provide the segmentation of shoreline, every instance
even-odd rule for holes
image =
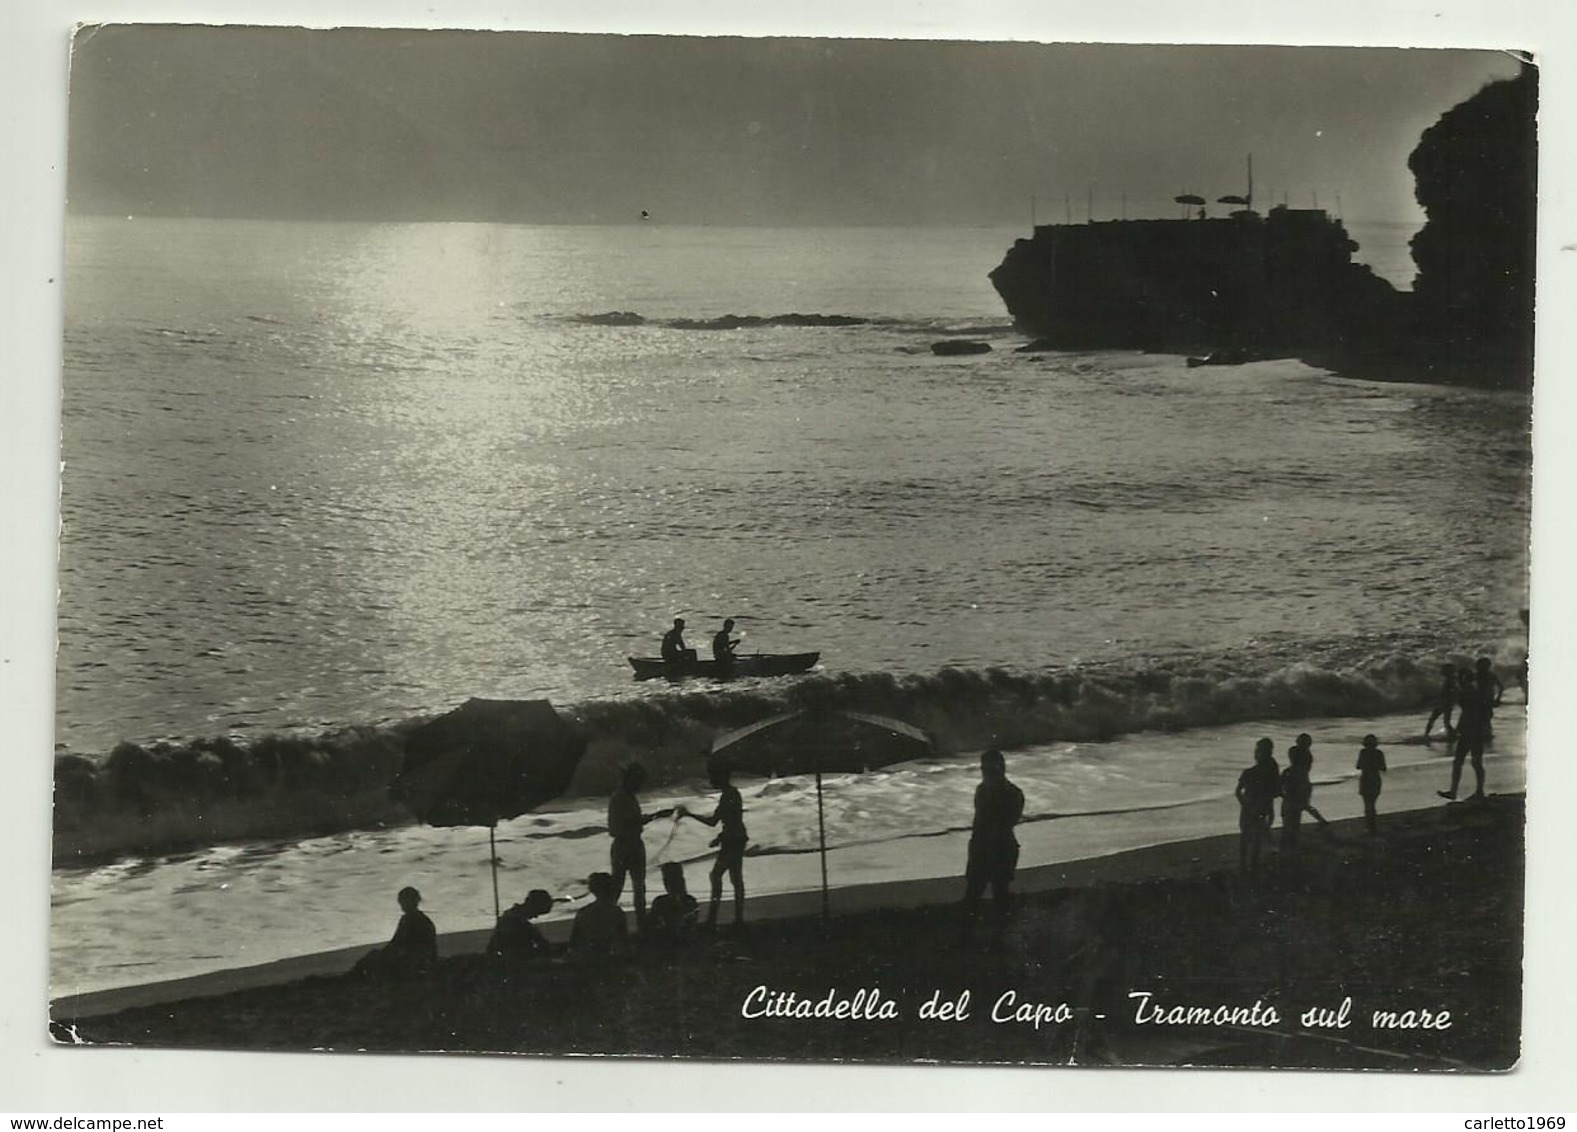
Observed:
[[[746,934],[699,935],[678,949],[647,948],[612,964],[557,959],[511,968],[467,951],[467,932],[447,937],[437,973],[418,984],[383,984],[289,962],[295,981],[247,989],[213,977],[175,1001],[139,1006],[112,993],[55,1001],[52,1031],[60,1043],[213,1048],[486,1052],[811,1060],[1502,1070],[1515,1064],[1520,1043],[1524,806],[1522,794],[1497,794],[1484,802],[1386,814],[1379,837],[1364,834],[1361,818],[1306,832],[1298,869],[1289,872],[1273,847],[1257,881],[1237,877],[1236,836],[1216,836],[1025,870],[1006,935],[996,942],[983,927],[965,947],[958,944],[957,879],[840,889],[832,920],[818,919],[818,892],[763,899]],[[779,1011],[793,999],[807,1006],[824,998],[852,1003],[836,1023]],[[1314,1007],[1351,1012],[1354,1029],[1323,1029],[1301,1012]],[[944,1026],[933,1016],[937,1001],[965,1002],[969,1016]],[[1216,1013],[1205,1021],[1179,1022],[1183,1009]],[[1391,1025],[1416,1014],[1447,1025]]]
[[[1021,892],[1038,891],[1116,870],[1125,878],[1156,861],[1235,852],[1236,806],[1228,792],[1167,809],[1047,816],[1021,824],[1016,831],[1022,848],[1017,886]],[[830,846],[831,905],[835,915],[878,907],[923,907],[954,903],[962,893],[967,827],[937,833]],[[81,1012],[100,1002],[112,1009],[261,986],[348,970],[357,957],[387,940],[381,902],[377,919],[369,919],[362,939],[340,930],[335,945],[312,951],[290,949],[247,963],[184,974],[177,969],[159,979],[61,992],[71,979],[51,978],[51,1001]],[[821,893],[815,852],[751,855],[746,864],[749,915],[756,920],[780,920],[819,911]],[[1392,768],[1380,806],[1386,818],[1442,806],[1435,794],[1450,760],[1437,754]],[[453,891],[436,914],[446,954],[462,955],[482,951],[491,930],[491,901],[486,896],[487,918],[457,925],[443,909],[457,907]],[[1362,812],[1353,783],[1336,767],[1337,779],[1319,776],[1314,800],[1326,817],[1338,823]],[[1491,789],[1511,793],[1523,789],[1525,769],[1520,741],[1486,759]],[[541,924],[550,936],[566,932],[577,903],[570,903]],[[705,899],[704,863],[709,856],[688,863],[692,892]],[[467,874],[473,886],[486,883],[486,871]],[[599,851],[584,867],[606,867]],[[1166,876],[1188,871],[1173,865]],[[650,882],[658,892],[654,862]]]
[[[60,996],[49,1001],[54,1018],[107,1014],[140,1007],[281,985],[306,978],[344,974],[361,957],[383,940],[174,979]],[[1019,868],[1014,884],[1019,893],[1044,892],[1056,888],[1192,875],[1208,860],[1214,868],[1235,864],[1236,834],[1215,835],[1135,848],[1083,859]],[[834,886],[830,889],[834,915],[855,914],[887,908],[905,909],[942,906],[957,902],[964,884],[961,875]],[[813,918],[820,911],[820,890],[805,889],[749,897],[748,910],[753,922]],[[486,947],[491,928],[440,932],[438,943],[441,958],[480,954]],[[572,921],[566,917],[540,922],[541,931],[555,944],[567,942]]]

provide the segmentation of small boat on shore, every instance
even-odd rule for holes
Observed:
[[[695,677],[722,679],[741,677],[767,677],[789,675],[804,672],[813,667],[819,659],[819,652],[793,654],[749,654],[736,656],[731,663],[721,664],[717,661],[702,659],[682,664],[672,664],[658,657],[627,657],[637,680],[657,678],[680,679]]]

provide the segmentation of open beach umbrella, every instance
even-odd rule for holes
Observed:
[[[497,823],[519,815],[557,797],[566,790],[586,747],[585,737],[560,716],[547,700],[488,700],[474,698],[423,725],[408,736],[404,760],[391,792],[420,820],[432,826],[484,825],[488,827],[496,919],[499,909],[495,832]]]
[[[927,733],[901,720],[856,711],[807,709],[776,715],[716,737],[711,746],[711,755],[724,760],[733,770],[772,776],[815,774],[821,864],[823,917],[828,914],[827,852],[823,800],[823,775],[829,773],[854,773],[930,755],[935,749]]]

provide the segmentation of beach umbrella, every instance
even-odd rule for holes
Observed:
[[[737,771],[772,776],[814,774],[816,787],[822,886],[822,911],[825,918],[829,904],[823,790],[823,774],[860,772],[934,754],[934,745],[924,731],[900,720],[856,711],[809,709],[779,714],[716,737],[711,746],[711,754]]]
[[[585,737],[560,716],[547,700],[490,700],[474,698],[423,725],[408,736],[402,768],[390,791],[420,820],[432,826],[488,826],[496,918],[499,911],[495,826],[560,796],[567,788],[586,747]]]

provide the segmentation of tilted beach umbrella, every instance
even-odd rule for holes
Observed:
[[[496,919],[499,909],[495,832],[498,822],[517,816],[564,794],[587,745],[583,735],[559,715],[547,700],[512,701],[473,699],[423,725],[408,737],[403,765],[390,791],[420,820],[432,826],[484,825],[488,827]]]
[[[776,715],[717,737],[711,745],[711,754],[735,770],[769,776],[815,774],[822,885],[822,912],[826,917],[829,906],[826,839],[823,798],[823,775],[830,773],[856,773],[934,754],[934,745],[924,731],[900,720],[856,711],[808,709]]]

